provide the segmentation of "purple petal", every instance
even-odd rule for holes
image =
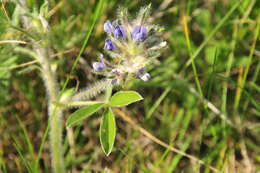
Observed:
[[[106,68],[106,65],[104,63],[100,62],[94,62],[93,65],[93,69],[96,71],[100,71]]]
[[[126,34],[125,29],[121,26],[119,25],[115,27],[114,34],[115,38],[119,39],[119,38],[123,37],[121,38],[126,38]]]
[[[137,41],[141,41],[145,40],[145,37],[146,39],[148,32],[147,34],[147,30],[146,27],[138,25],[139,26],[134,27],[133,31],[132,32],[132,36],[133,40]]]
[[[137,26],[135,26],[132,32],[132,35],[138,34],[140,32],[141,28],[141,26],[139,25]]]
[[[105,42],[104,48],[111,51],[115,49],[116,47],[116,46],[112,41],[111,39],[106,39]]]
[[[113,33],[114,28],[109,20],[105,22],[104,25],[104,31],[110,34]]]

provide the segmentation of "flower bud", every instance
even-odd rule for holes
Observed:
[[[110,21],[109,20],[105,22],[104,25],[104,31],[109,34],[113,33],[114,28],[113,27]]]
[[[139,25],[139,26],[134,27],[133,31],[132,32],[132,36],[133,40],[137,41],[141,41],[145,40],[145,37],[146,39],[148,32],[147,34],[147,30],[146,27],[142,26]]]
[[[115,27],[114,34],[115,38],[119,39],[119,38],[123,37],[121,38],[126,38],[126,34],[124,28],[121,26],[119,25]]]
[[[101,71],[105,69],[106,67],[106,65],[102,62],[94,62],[93,65],[93,69],[96,71]]]
[[[105,42],[104,48],[111,51],[115,49],[116,47],[114,43],[113,43],[111,39],[106,39]]]

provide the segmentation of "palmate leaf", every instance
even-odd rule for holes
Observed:
[[[70,127],[75,124],[80,122],[81,121],[82,121],[89,116],[96,112],[100,109],[106,104],[104,103],[96,103],[98,104],[94,104],[80,109],[71,114],[66,123],[66,126]]]
[[[100,126],[100,142],[103,150],[107,156],[110,154],[113,148],[114,143],[116,134],[116,124],[114,115],[111,109],[112,108],[108,108],[108,109],[104,114],[102,118],[102,120]]]
[[[142,100],[143,98],[140,94],[134,91],[120,91],[116,93],[111,97],[111,99],[109,105],[113,107],[120,107],[128,105],[134,102],[136,102]]]

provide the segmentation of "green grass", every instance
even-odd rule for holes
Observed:
[[[155,137],[168,144],[168,148],[146,136],[130,123],[117,116],[117,135],[113,151],[108,157],[103,153],[99,141],[99,127],[102,112],[88,118],[79,126],[69,129],[64,128],[64,148],[66,169],[70,172],[175,172],[206,172],[213,172],[207,165],[211,166],[224,173],[252,173],[260,171],[260,120],[260,79],[259,75],[260,67],[260,44],[259,40],[260,24],[260,4],[258,0],[253,0],[179,1],[164,1],[154,0],[152,4],[154,23],[165,26],[164,38],[168,43],[168,48],[159,59],[160,63],[147,69],[153,78],[148,82],[135,80],[122,89],[127,90],[134,90],[138,92],[144,97],[144,101],[135,103],[122,110],[140,127],[144,128]],[[46,93],[40,74],[40,69],[35,59],[35,54],[32,50],[31,38],[36,39],[39,43],[45,39],[50,42],[52,53],[52,67],[56,69],[62,92],[69,88],[75,87],[84,88],[101,77],[91,73],[91,63],[97,60],[99,52],[102,51],[105,37],[103,30],[103,22],[108,19],[112,20],[116,18],[116,9],[120,6],[126,6],[134,16],[141,5],[148,5],[149,1],[90,0],[78,1],[71,0],[49,1],[48,8],[44,5],[45,0],[27,0],[29,9],[27,15],[36,17],[40,14],[47,17],[51,30],[49,34],[38,33],[32,29],[22,28],[20,10],[17,2],[1,1],[0,20],[0,172],[6,173],[13,172],[51,172],[51,158],[48,139],[49,125],[48,121]],[[173,152],[170,147],[176,148],[206,163],[206,166],[199,164],[180,154]],[[65,120],[76,109],[72,109],[65,112]],[[33,25],[41,25],[35,20]],[[16,39],[19,43],[10,42]]]

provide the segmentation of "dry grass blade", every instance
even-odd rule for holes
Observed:
[[[1,69],[4,70],[11,70],[19,68],[22,68],[30,65],[35,64],[39,61],[38,60],[34,60],[32,61],[31,61],[17,65],[9,67],[0,67],[0,71]]]
[[[1,40],[0,43],[1,44],[11,43],[20,44],[27,44],[27,42],[20,40]]]

